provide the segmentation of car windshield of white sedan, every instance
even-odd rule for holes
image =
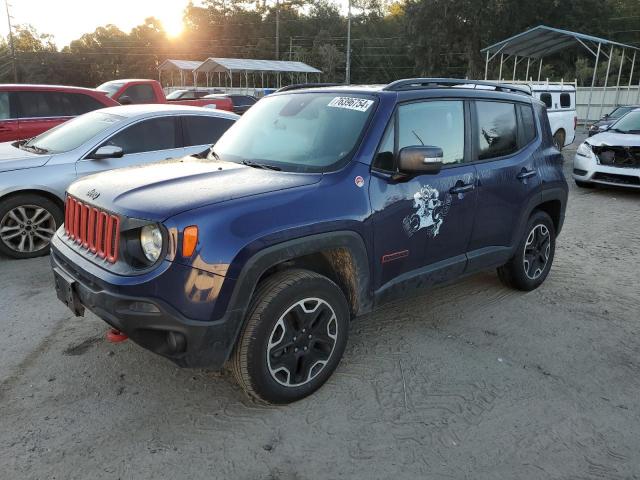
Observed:
[[[640,133],[640,111],[632,111],[626,115],[616,122],[610,130],[615,132],[624,133],[631,133],[635,134]]]
[[[43,154],[54,153],[65,153],[78,147],[125,117],[109,114],[98,111],[94,111],[75,118],[41,134],[20,145],[21,148]]]
[[[350,93],[313,93],[302,92],[265,97],[259,101],[219,139],[215,146],[215,153],[224,160],[244,163],[252,166],[302,172],[322,172],[343,161],[354,152],[365,126],[375,107],[375,99],[366,95]]]

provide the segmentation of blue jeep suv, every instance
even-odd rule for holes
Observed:
[[[532,97],[526,87],[448,79],[408,79],[377,87],[336,87],[293,89],[261,99],[209,150],[200,155],[103,173],[78,180],[68,188],[64,224],[53,237],[51,258],[58,297],[80,316],[86,307],[135,342],[185,367],[221,368],[227,364],[243,389],[252,397],[268,403],[285,403],[301,399],[319,388],[337,367],[346,345],[350,320],[392,299],[493,267],[506,285],[525,291],[537,288],[548,276],[565,213],[568,189],[562,170],[562,157],[553,142],[544,105]]]

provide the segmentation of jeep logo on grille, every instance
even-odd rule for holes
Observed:
[[[96,200],[100,195],[100,193],[94,189],[91,189],[91,190],[87,192],[87,196],[93,200]]]

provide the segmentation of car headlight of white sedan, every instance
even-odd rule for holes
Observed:
[[[584,142],[577,148],[576,155],[581,157],[588,158],[595,158],[595,155],[591,147],[588,143]]]

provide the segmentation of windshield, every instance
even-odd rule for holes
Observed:
[[[99,133],[105,130],[115,123],[123,119],[123,117],[98,111],[94,111],[75,118],[41,134],[20,145],[20,148],[33,151],[37,153],[62,153],[75,149]]]
[[[118,82],[110,81],[112,82],[107,82],[102,84],[95,89],[99,91],[105,92],[107,96],[111,97],[125,84],[122,82]]]
[[[289,171],[310,172],[320,172],[328,170],[352,154],[374,107],[374,97],[351,93],[311,93],[302,92],[268,97],[258,102],[219,139],[215,146],[216,153],[224,160],[265,164]]]
[[[640,133],[640,110],[630,112],[619,120],[614,124],[611,130],[622,133]]]
[[[616,119],[621,117],[632,109],[633,108],[627,107],[619,107],[610,113],[609,118],[611,118]]]
[[[183,94],[187,92],[187,90],[176,90],[167,95],[166,98],[170,100],[173,99],[179,99]]]

